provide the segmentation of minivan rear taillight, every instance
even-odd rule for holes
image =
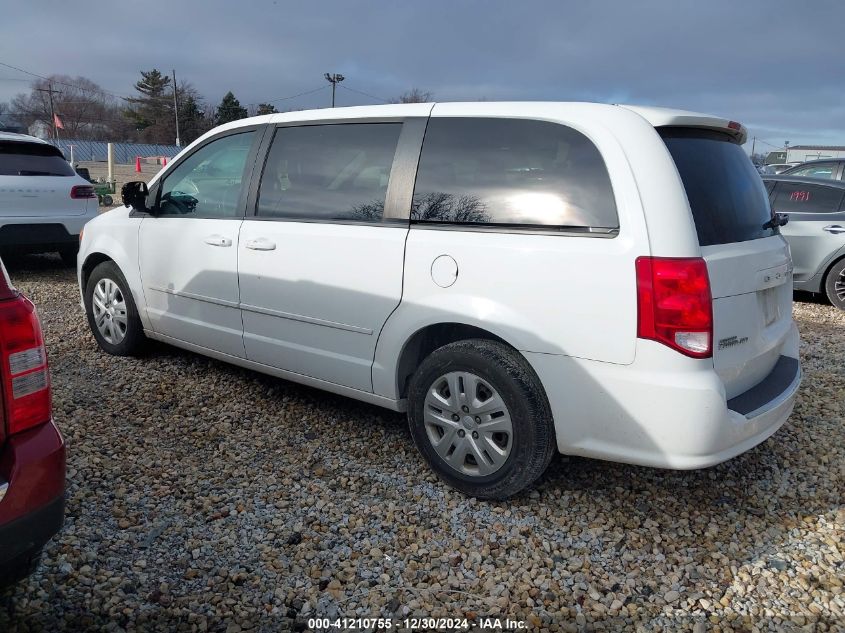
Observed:
[[[0,302],[0,376],[2,380],[2,416],[5,420],[6,434],[11,435],[49,421],[51,417],[51,401],[48,366],[41,329],[34,305],[26,297],[13,292],[4,273],[0,278],[0,297],[5,297]]]
[[[70,197],[73,199],[83,199],[96,198],[97,196],[93,186],[89,185],[77,185],[73,186],[70,192]]]
[[[638,337],[657,341],[688,356],[696,358],[706,358],[712,356],[712,338],[713,330],[712,299],[706,262],[700,258],[678,258],[638,257],[636,263],[638,310]]]

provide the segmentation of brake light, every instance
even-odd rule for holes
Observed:
[[[39,321],[34,305],[25,297],[7,289],[13,297],[0,302],[0,375],[2,379],[3,405],[2,410],[8,436],[49,421],[51,416],[51,403],[50,384],[46,353]],[[4,296],[3,285],[7,282],[0,280],[0,296]]]
[[[706,262],[700,258],[674,258],[638,257],[636,263],[638,310],[638,337],[657,341],[688,356],[695,358],[709,358],[712,354],[712,336],[713,332],[712,299]]]
[[[77,185],[73,186],[70,192],[70,197],[73,199],[85,199],[96,198],[97,196],[93,186],[89,185]]]

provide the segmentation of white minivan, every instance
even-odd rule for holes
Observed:
[[[579,103],[486,103],[388,105],[283,113],[241,120],[214,129],[189,146],[148,185],[132,182],[123,189],[126,208],[115,209],[86,224],[77,271],[88,321],[100,348],[113,355],[135,354],[147,337],[256,370],[407,413],[412,436],[420,452],[442,479],[468,495],[500,499],[521,491],[541,475],[555,452],[674,469],[706,467],[738,455],[770,437],[790,415],[800,380],[797,330],[793,322],[790,254],[761,180],[741,146],[747,134],[738,122],[667,109]]]

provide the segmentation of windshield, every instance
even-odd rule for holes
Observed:
[[[659,131],[673,158],[684,185],[695,223],[700,245],[705,246],[753,240],[777,234],[777,228],[763,228],[772,217],[768,196],[760,176],[743,150],[730,136],[716,132],[689,128],[664,128]]]

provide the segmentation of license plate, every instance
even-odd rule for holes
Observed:
[[[761,297],[765,322],[765,326],[768,326],[775,322],[780,316],[780,308],[778,298],[778,293],[779,287],[773,287],[761,291]]]

